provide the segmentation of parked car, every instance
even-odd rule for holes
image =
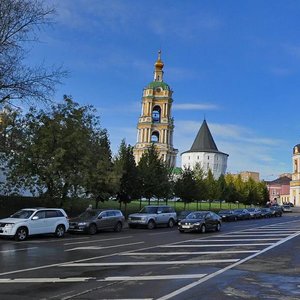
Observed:
[[[133,228],[139,226],[145,226],[149,229],[153,229],[157,226],[162,225],[166,225],[171,228],[174,226],[177,221],[177,215],[173,207],[167,206],[145,206],[139,213],[131,214],[129,215],[128,220],[128,224],[130,228]]]
[[[281,217],[282,215],[282,207],[280,206],[271,206],[270,209],[272,213],[272,216],[277,217]]]
[[[221,217],[215,213],[210,211],[195,211],[187,215],[185,219],[181,220],[178,224],[178,230],[182,233],[187,231],[188,232],[194,231],[204,233],[209,230],[211,230],[220,231],[221,227]]]
[[[222,221],[237,221],[238,217],[235,211],[233,210],[221,210],[221,212],[220,210],[218,214],[222,219]]]
[[[261,210],[259,208],[251,207],[252,208],[247,208],[247,210],[248,210],[250,214],[250,218],[253,219],[261,218],[262,216],[261,214]]]
[[[122,230],[125,220],[124,216],[120,210],[107,209],[107,210],[96,209],[92,209],[84,212],[77,217],[70,220],[69,232],[83,232],[88,233],[92,235],[97,233],[97,231],[102,230],[113,230],[119,232]]]
[[[65,233],[69,227],[69,223],[67,215],[63,209],[53,208],[27,208],[18,211],[9,217],[4,219],[0,219],[0,236],[14,238],[18,241],[24,241],[29,236],[39,234],[47,234],[51,233],[55,234],[59,238],[63,237]]]
[[[178,215],[177,218],[177,222],[180,222],[183,218],[184,220],[186,216],[192,212],[193,211],[186,210],[185,211],[181,211]]]
[[[285,212],[292,212],[292,209],[290,205],[283,205],[282,207],[282,211]]]
[[[269,218],[273,216],[273,214],[270,208],[262,208],[261,210],[262,218]]]
[[[234,211],[237,215],[238,220],[247,220],[245,219],[249,220],[251,217],[250,212],[246,209],[235,209]]]

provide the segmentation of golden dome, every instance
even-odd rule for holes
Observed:
[[[154,65],[156,69],[163,69],[164,65],[164,64],[161,60],[161,50],[159,50],[158,54],[158,58]]]

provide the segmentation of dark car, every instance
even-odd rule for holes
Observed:
[[[236,213],[234,212],[236,211],[230,210],[221,210],[221,212],[220,210],[218,214],[222,219],[222,221],[237,221],[238,218]]]
[[[269,218],[273,216],[273,214],[270,208],[262,208],[261,211],[262,217],[265,218]]]
[[[271,206],[270,209],[272,213],[272,216],[279,217],[283,216],[282,215],[282,211],[283,212],[281,207],[279,206]]]
[[[96,234],[98,230],[105,230],[109,229],[118,232],[122,230],[124,224],[125,218],[120,210],[108,210],[92,209],[86,211],[75,218],[72,218],[69,222],[69,232],[85,232],[91,234]]]
[[[221,227],[221,217],[216,214],[216,213],[209,211],[194,211],[187,215],[186,218],[178,222],[178,229],[180,233],[194,231],[204,233],[209,230],[211,230],[220,231]]]
[[[249,220],[251,217],[250,212],[246,209],[235,209],[234,211],[237,215],[238,220]]]
[[[247,210],[248,210],[250,214],[250,218],[255,219],[260,218],[262,217],[261,212],[262,211],[258,208],[252,207],[251,208],[247,208]]]
[[[181,211],[178,215],[177,220],[179,222],[184,219],[185,219],[187,215],[191,213],[193,211],[183,210],[185,211]]]

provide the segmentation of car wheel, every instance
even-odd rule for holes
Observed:
[[[26,227],[22,227],[18,228],[14,237],[16,241],[22,241],[26,240],[26,239],[28,235],[28,231]]]
[[[147,225],[147,228],[151,230],[155,228],[155,222],[152,220],[150,220]]]
[[[200,229],[201,234],[202,233],[205,233],[206,231],[206,226],[203,224]]]
[[[169,228],[173,228],[175,224],[175,223],[173,219],[170,219],[168,222],[168,226]]]
[[[218,221],[216,228],[216,230],[217,232],[221,230],[221,225]]]
[[[63,225],[58,225],[55,231],[55,233],[56,237],[61,238],[64,236],[65,232],[65,226]]]
[[[114,230],[115,232],[119,232],[122,231],[122,224],[123,223],[119,222],[115,225]]]
[[[88,228],[88,233],[91,235],[93,235],[97,233],[97,228],[95,224],[90,224],[90,226]]]

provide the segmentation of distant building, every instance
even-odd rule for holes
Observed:
[[[173,101],[172,96],[173,92],[167,83],[163,82],[163,70],[164,64],[161,59],[161,53],[159,50],[158,58],[154,65],[154,79],[143,89],[142,106],[142,110],[137,127],[137,142],[134,147],[133,153],[137,164],[140,160],[144,152],[153,144],[154,144],[160,158],[171,167],[175,167],[178,150],[173,147],[173,141],[174,121],[171,115]]]
[[[221,174],[225,174],[227,166],[227,160],[229,155],[225,153],[219,151],[215,143],[211,133],[208,127],[206,120],[204,120],[198,133],[190,150],[182,153],[181,156],[181,165],[182,169],[187,168],[193,170],[197,164],[200,165],[204,172],[208,172],[210,170],[215,178],[219,178]]]
[[[300,206],[300,144],[297,145],[293,147],[293,158],[292,156],[293,163],[293,168],[292,179],[290,182],[290,202],[291,202],[296,206]]]
[[[242,180],[245,182],[249,180],[250,178],[257,182],[261,181],[260,180],[260,177],[259,172],[247,171],[243,171],[238,174],[240,175]]]
[[[276,203],[281,204],[290,202],[290,185],[291,179],[289,175],[290,174],[282,174],[280,177],[272,181],[266,181],[266,184],[269,191],[269,199],[271,203]]]

